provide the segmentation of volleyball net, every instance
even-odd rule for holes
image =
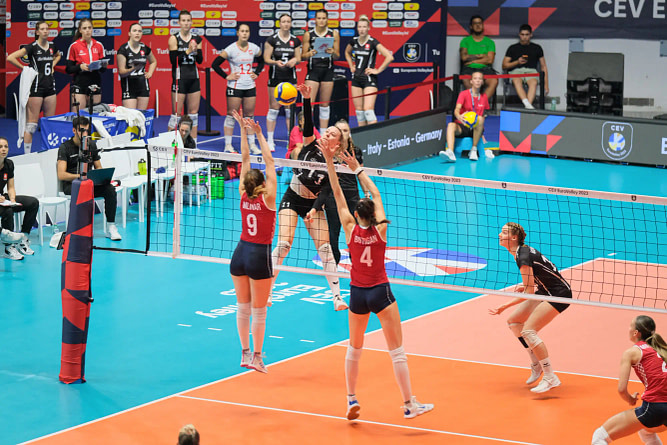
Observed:
[[[474,293],[519,296],[513,289],[522,281],[515,260],[505,248],[499,245],[499,234],[504,224],[513,220],[526,229],[526,243],[539,251],[556,265],[571,285],[576,302],[667,311],[667,198],[512,183],[367,168],[366,172],[381,192],[389,224],[385,265],[391,282]],[[229,263],[241,233],[239,181],[222,179],[241,161],[241,155],[211,151],[183,149],[175,155],[171,147],[149,146],[152,169],[149,174],[166,198],[155,200],[156,214],[149,223],[150,255]],[[291,249],[283,264],[275,269],[324,275],[318,255],[304,222],[299,220]],[[288,186],[292,168],[325,170],[327,165],[275,158],[278,180],[277,207]],[[342,232],[339,247],[342,254],[338,269],[340,276],[347,277],[351,265]],[[253,167],[264,169],[261,157],[251,156]],[[184,157],[199,160],[195,162],[183,162]],[[339,172],[350,172],[346,167],[338,166]],[[174,182],[167,194],[168,182]]]

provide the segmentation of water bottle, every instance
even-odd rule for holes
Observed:
[[[551,101],[551,111],[555,111],[556,109],[556,105],[557,101],[556,98],[552,98]]]
[[[139,175],[146,175],[147,173],[147,167],[145,159],[144,160],[143,158],[138,161],[138,169]]]

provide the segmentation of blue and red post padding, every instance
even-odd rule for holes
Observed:
[[[60,382],[69,383],[85,383],[85,357],[87,337],[89,324],[90,305],[92,301],[91,284],[92,248],[94,201],[93,181],[76,179],[72,185],[70,212],[61,265],[61,294],[63,313],[62,348],[61,357]]]

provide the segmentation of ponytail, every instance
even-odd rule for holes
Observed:
[[[256,169],[250,169],[246,174],[243,179],[243,183],[246,194],[249,199],[254,199],[261,194],[265,193],[266,188],[264,182],[265,184],[265,179],[263,174],[260,170]]]
[[[74,42],[78,40],[82,37],[82,34],[80,30],[83,23],[86,22],[90,22],[91,26],[93,26],[93,21],[89,18],[84,18],[79,21],[79,24],[76,33],[74,34],[73,41]]]
[[[360,219],[364,220],[369,221],[372,226],[376,226],[385,223],[389,225],[390,221],[386,219],[378,222],[375,216],[375,203],[371,199],[367,198],[362,198],[357,204],[356,209],[355,209]]]
[[[640,315],[635,318],[635,328],[640,334],[642,339],[657,352],[660,357],[667,363],[667,344],[660,334],[655,331],[656,327],[655,322],[651,317],[644,315]]]

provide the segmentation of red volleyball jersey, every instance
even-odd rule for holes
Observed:
[[[638,377],[645,386],[646,390],[642,396],[643,401],[655,403],[662,403],[667,402],[667,365],[654,349],[645,342],[641,341],[634,345],[639,348],[642,353],[642,358],[633,368]]]
[[[375,226],[364,228],[356,224],[352,232],[351,237],[348,241],[349,252],[352,265],[351,272],[351,284],[358,287],[371,287],[388,282],[385,266],[385,259],[386,241],[382,239],[380,234]]]
[[[472,94],[471,89],[466,89],[468,90],[461,91],[457,99],[457,105],[461,104],[462,106],[459,112],[462,115],[469,111],[473,111],[480,116],[484,116],[486,110],[490,108],[489,104],[488,99],[485,93],[481,92],[478,97],[473,97]]]
[[[67,54],[67,60],[70,60],[74,62],[78,65],[84,63],[89,64],[94,61],[100,60],[104,58],[105,54],[104,48],[102,44],[94,39],[91,39],[90,46],[82,39],[78,39],[70,45]]]
[[[241,200],[242,229],[241,240],[258,244],[272,244],[276,220],[276,210],[268,208],[264,199],[264,193],[253,199],[249,199],[244,191]]]

